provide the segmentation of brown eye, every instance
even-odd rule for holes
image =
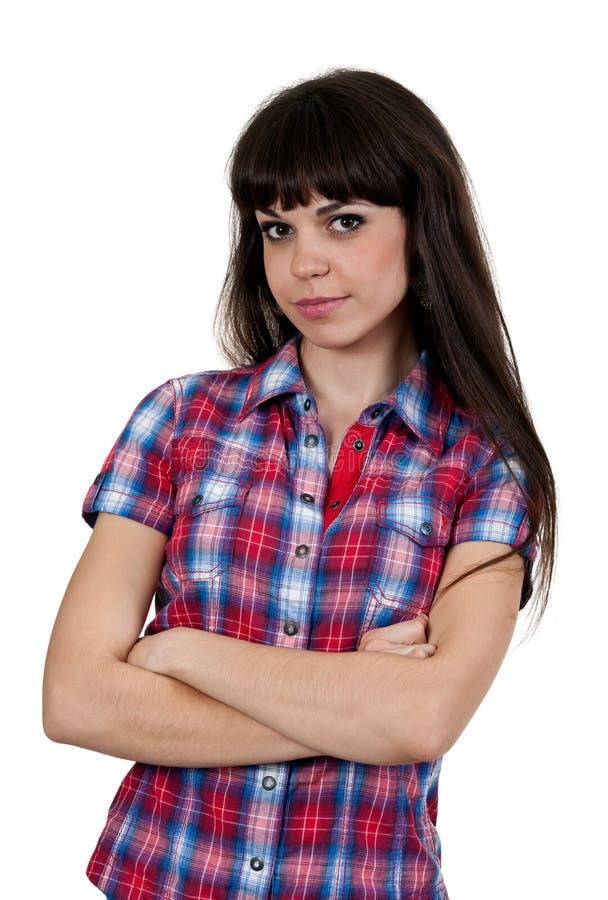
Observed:
[[[355,215],[340,215],[331,220],[332,227],[335,222],[343,223],[345,222],[352,223],[352,227],[338,229],[335,233],[339,235],[350,233],[358,229],[365,219],[361,216]]]
[[[281,223],[265,222],[260,225],[261,232],[266,235],[267,239],[271,242],[277,242],[283,240],[285,236],[274,236],[270,234],[270,230],[274,228],[280,229],[290,227]]]

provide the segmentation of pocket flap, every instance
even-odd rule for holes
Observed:
[[[176,493],[176,501],[175,510],[177,516],[197,516],[210,510],[234,504],[238,505],[243,501],[251,485],[243,482],[226,479],[216,476],[199,477],[178,485]]]
[[[405,494],[395,497],[378,500],[378,523],[406,534],[419,544],[426,546],[442,546],[448,542],[451,529],[451,520],[441,507],[419,494]]]

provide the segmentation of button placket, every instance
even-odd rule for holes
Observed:
[[[301,502],[311,509],[303,515],[301,523],[302,532],[299,536],[295,530],[292,535],[294,542],[292,551],[298,560],[304,560],[309,556],[314,545],[318,528],[319,511],[311,508],[319,505],[318,499],[315,495],[320,486],[317,462],[317,456],[309,452],[323,444],[323,434],[315,433],[319,423],[313,415],[302,419],[303,433],[299,436],[298,445],[300,450],[295,479],[300,485],[294,485],[294,502]],[[289,640],[284,640],[285,646],[297,646],[306,641],[306,626],[307,608],[305,600],[292,602],[286,599],[284,603],[280,602],[277,611],[283,633]],[[309,567],[303,566],[298,569],[298,585],[301,589],[301,597],[306,597],[312,590]],[[309,411],[313,405],[309,397],[303,403],[304,411]],[[314,485],[315,493],[311,493],[303,488]],[[290,593],[292,595],[295,587],[292,581]]]

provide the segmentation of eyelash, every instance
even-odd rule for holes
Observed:
[[[334,217],[330,220],[330,224],[338,220],[346,219],[355,221],[355,226],[345,231],[331,232],[332,236],[340,238],[350,234],[359,229],[360,225],[365,222],[365,217],[354,214],[343,214]],[[271,243],[278,243],[286,240],[287,236],[279,237],[272,237],[269,233],[269,229],[279,226],[284,227],[284,223],[280,223],[268,221],[261,224],[260,228],[267,240]]]

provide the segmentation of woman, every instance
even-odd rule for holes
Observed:
[[[555,491],[551,469],[530,417],[471,201],[465,168],[442,125],[424,103],[401,85],[378,73],[340,68],[280,91],[257,110],[240,135],[231,160],[230,184],[236,217],[232,254],[217,314],[220,344],[235,368],[171,378],[141,399],[86,494],[82,514],[94,530],[65,593],[50,642],[44,684],[44,728],[50,738],[137,761],[120,784],[86,874],[110,898],[446,898],[436,817],[441,756],[454,744],[492,683],[512,637],[518,609],[544,610],[551,580],[555,537]],[[156,615],[138,639],[156,587]],[[533,601],[532,564],[536,556],[540,575]]]

